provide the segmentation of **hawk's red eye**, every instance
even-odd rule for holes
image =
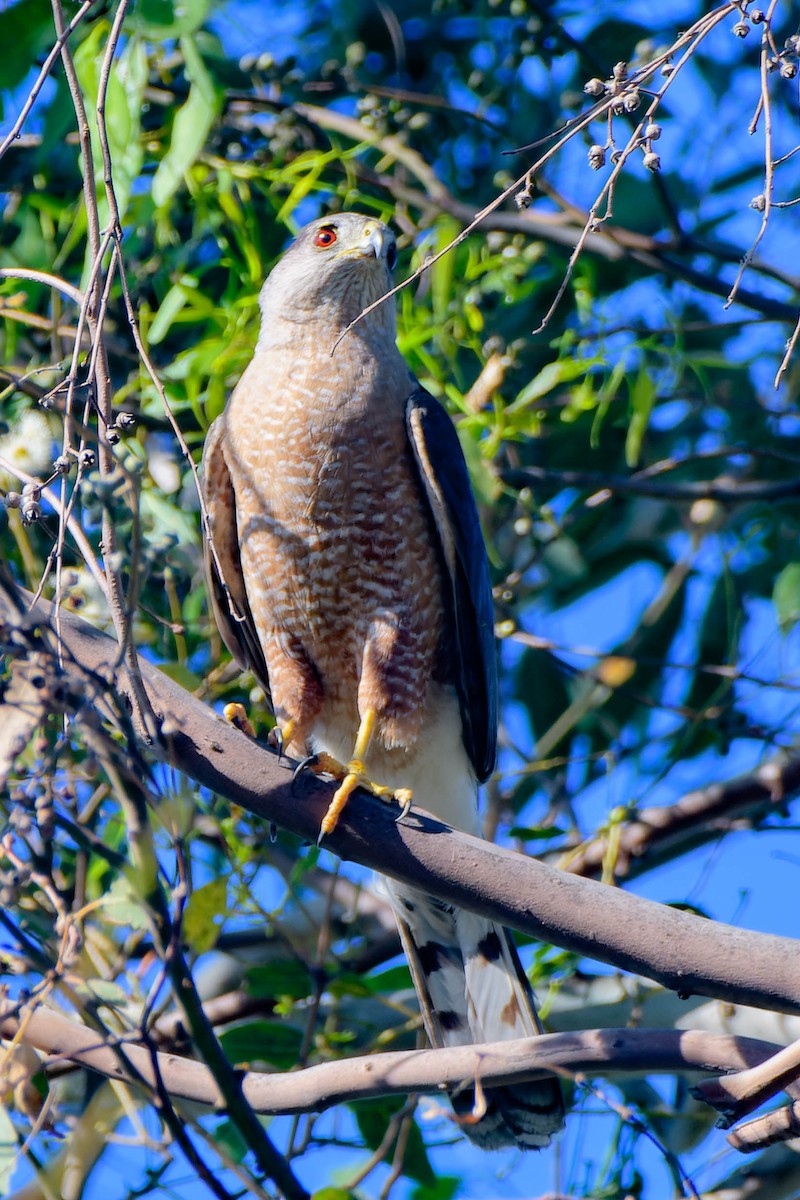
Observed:
[[[323,226],[317,233],[314,240],[314,245],[324,248],[332,246],[337,240],[337,234],[334,226]]]

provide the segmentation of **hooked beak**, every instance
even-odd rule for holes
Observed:
[[[366,227],[362,241],[357,250],[366,257],[373,256],[377,259],[384,257],[388,239],[386,230],[377,225]]]

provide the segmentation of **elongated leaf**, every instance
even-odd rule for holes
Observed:
[[[204,145],[212,124],[221,106],[222,98],[202,60],[192,37],[181,37],[180,45],[184,55],[187,76],[191,84],[188,99],[175,116],[169,150],[161,161],[153,177],[152,198],[157,207],[163,207],[180,187],[186,173],[195,162]]]

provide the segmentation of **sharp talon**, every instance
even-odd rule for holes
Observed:
[[[394,823],[399,824],[408,815],[412,807],[413,793],[408,789],[400,789],[394,793],[395,800],[400,804],[401,810]]]
[[[317,759],[317,755],[313,754],[307,756],[299,762],[293,772],[290,787],[290,791],[294,796],[296,785],[301,775],[307,770],[316,765]]]
[[[283,758],[286,750],[294,739],[297,724],[295,720],[291,719],[282,727],[277,724],[270,730],[267,739],[268,743],[274,747],[278,756],[279,761]]]

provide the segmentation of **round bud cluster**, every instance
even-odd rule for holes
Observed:
[[[23,524],[29,526],[38,520],[41,515],[41,490],[39,485],[34,483],[26,483],[23,488],[20,500],[19,509]]]

